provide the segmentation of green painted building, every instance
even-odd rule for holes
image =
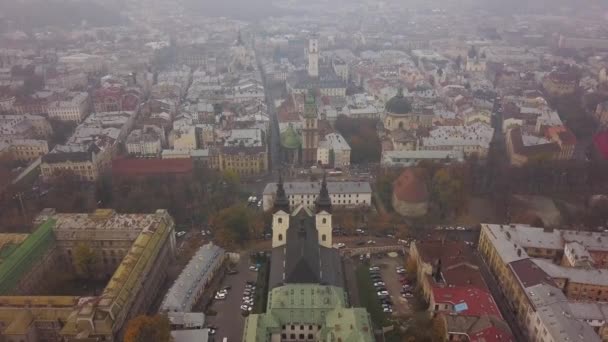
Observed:
[[[289,214],[289,201],[285,193],[281,178],[277,187],[273,218],[273,247],[271,257],[268,300],[265,313],[249,315],[246,320],[242,342],[374,342],[373,329],[369,315],[364,308],[350,308],[344,286],[344,275],[338,250],[331,248],[331,236],[327,239],[326,234],[331,234],[331,201],[324,176],[320,193],[315,203],[315,214],[300,206]]]
[[[346,293],[342,288],[334,286],[327,286],[315,284],[290,284],[273,289],[269,294],[266,313],[251,315],[246,319],[243,342],[314,341],[326,341],[359,342],[374,341],[373,332],[369,315],[364,308],[348,308],[346,304]]]

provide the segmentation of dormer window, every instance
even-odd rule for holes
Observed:
[[[327,223],[327,219],[326,218],[322,218],[322,223],[325,224]]]

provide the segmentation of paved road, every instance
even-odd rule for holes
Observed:
[[[220,287],[232,286],[225,300],[214,300],[210,308],[217,313],[215,316],[207,316],[207,325],[219,327],[215,337],[215,341],[221,341],[225,337],[231,342],[241,341],[244,329],[245,317],[242,316],[240,307],[242,300],[242,296],[245,286],[246,281],[256,281],[257,273],[253,272],[248,269],[249,265],[249,254],[243,253],[237,267],[238,274],[234,275],[226,275]]]
[[[280,165],[280,160],[279,156],[280,150],[280,135],[278,123],[277,112],[275,107],[273,95],[262,66],[261,60],[256,52],[257,63],[264,82],[265,96],[265,100],[270,121],[270,143],[269,147],[270,153],[270,158],[269,163],[271,172],[279,169]]]

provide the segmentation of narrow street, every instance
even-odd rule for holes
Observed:
[[[474,253],[477,263],[480,267],[481,273],[492,295],[498,306],[503,317],[510,327],[516,341],[521,342],[527,341],[524,335],[510,306],[507,302],[496,280],[490,271],[488,266],[478,253]]]
[[[273,95],[269,84],[266,78],[265,72],[262,65],[262,62],[257,51],[256,52],[256,57],[258,68],[261,74],[264,85],[265,96],[265,100],[270,121],[270,125],[269,160],[269,172],[272,173],[280,168],[280,135],[277,115],[277,111],[275,107]]]

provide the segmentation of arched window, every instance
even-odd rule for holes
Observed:
[[[326,236],[324,233],[322,236],[322,241],[326,241]]]
[[[280,224],[282,223],[282,218],[278,218],[277,222]]]
[[[282,234],[278,234],[278,241],[282,241],[283,239],[283,235]]]
[[[327,219],[326,218],[322,218],[322,223],[325,224],[327,223]]]

